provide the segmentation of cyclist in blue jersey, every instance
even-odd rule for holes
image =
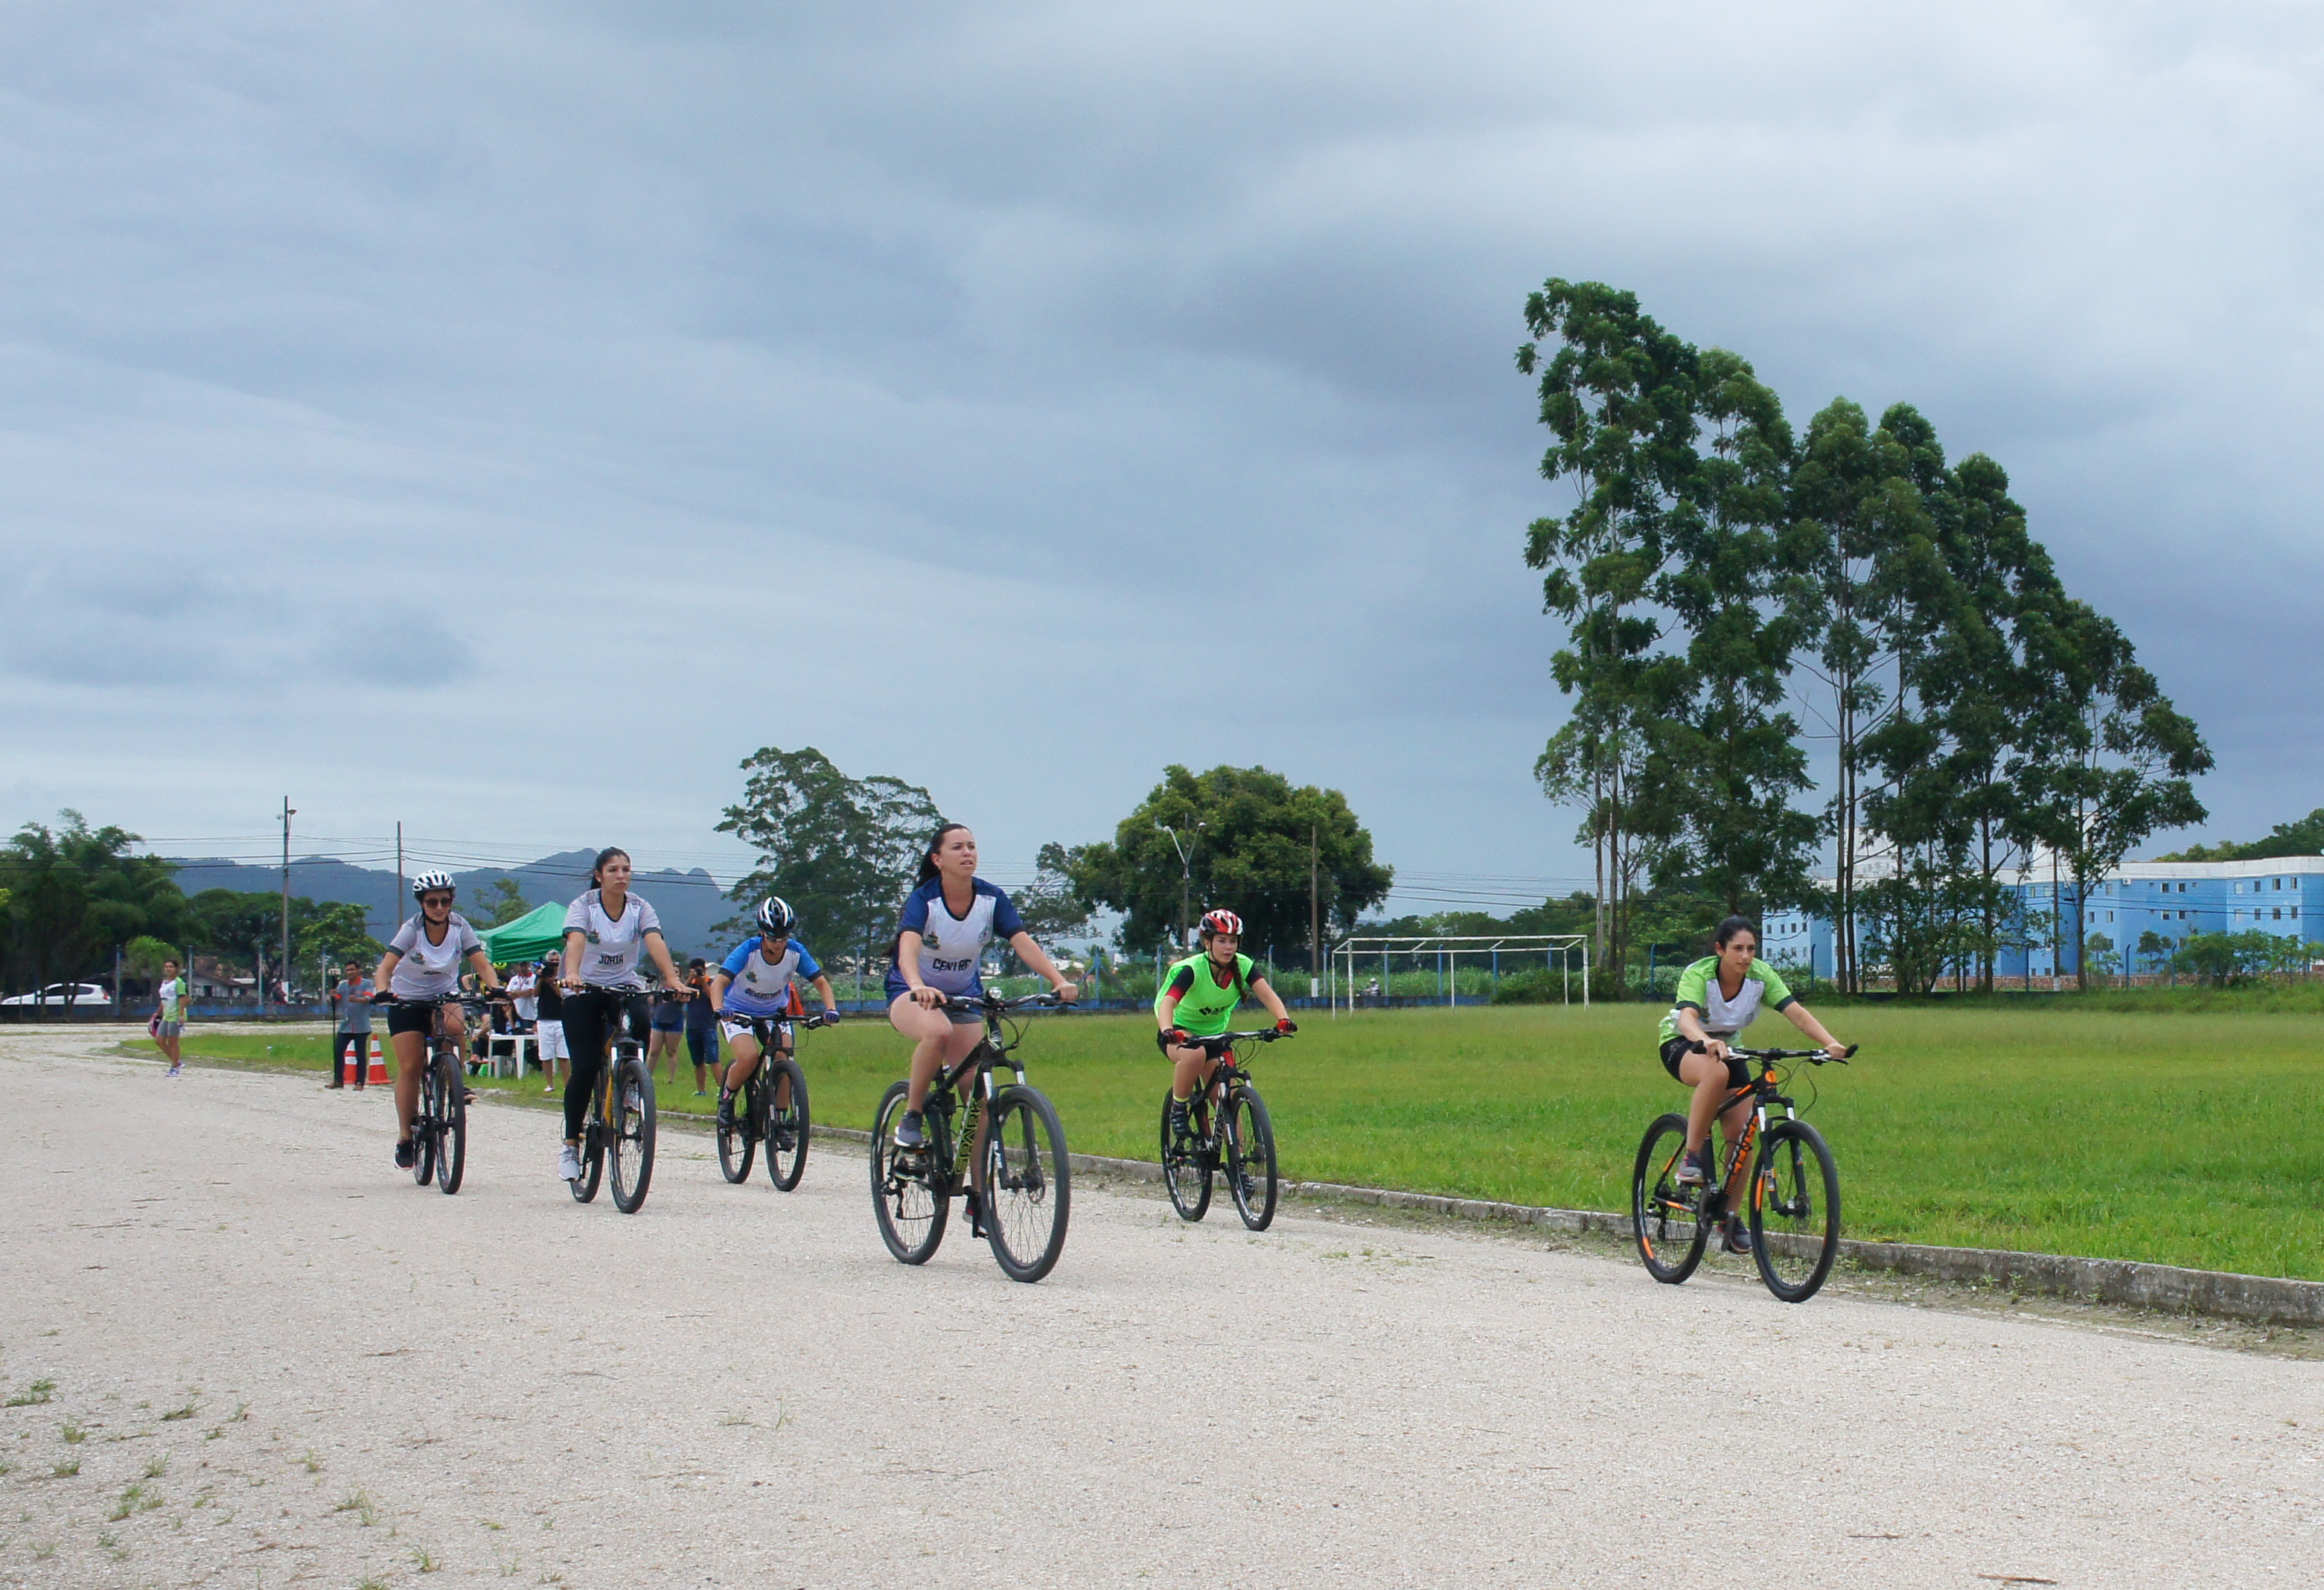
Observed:
[[[797,913],[779,897],[769,897],[757,911],[758,934],[737,946],[725,958],[708,984],[708,1003],[723,1019],[723,1032],[735,1057],[723,1075],[717,1109],[721,1125],[734,1125],[733,1099],[757,1068],[762,1050],[751,1020],[785,1021],[800,1010],[794,987],[798,978],[811,980],[823,1007],[815,1024],[835,1024],[838,1019],[835,991],[810,950],[796,938]],[[789,1078],[784,1074],[778,1077],[774,1102],[779,1110],[789,1107]],[[778,1040],[788,1034],[788,1028],[776,1028]]]
[[[974,836],[964,824],[941,825],[923,852],[915,887],[905,901],[884,991],[890,1001],[889,1018],[898,1031],[914,1042],[905,1110],[894,1139],[899,1147],[917,1150],[926,1144],[922,1109],[938,1071],[963,1060],[983,1036],[982,1017],[972,1012],[944,1009],[947,995],[982,996],[983,991],[979,970],[983,951],[996,938],[1008,943],[1028,967],[1048,982],[1061,1001],[1072,1003],[1079,991],[1057,969],[1026,929],[1017,909],[1002,891],[975,875],[978,854]]]

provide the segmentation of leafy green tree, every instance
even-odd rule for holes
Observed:
[[[352,902],[317,902],[303,897],[294,897],[292,915],[295,950],[294,964],[309,970],[324,964],[336,970],[350,961],[373,964],[384,953],[384,947],[369,933],[365,909]]]
[[[201,891],[189,901],[190,933],[194,943],[223,957],[250,965],[263,977],[263,968],[280,943],[281,902],[280,895],[263,892],[236,892],[221,887]]]
[[[923,846],[942,819],[928,791],[890,776],[851,779],[812,746],[791,753],[767,746],[739,764],[749,775],[742,802],[728,808],[715,830],[736,835],[758,852],[758,866],[737,883],[728,897],[745,908],[739,923],[765,894],[781,895],[801,916],[803,936],[834,955],[845,956],[888,942]]]
[[[2244,843],[2227,841],[2210,846],[2197,845],[2157,858],[2167,861],[2221,861],[2324,855],[2324,807],[2296,821],[2274,825],[2269,836],[2257,841]]]
[[[535,908],[525,900],[517,883],[511,877],[496,878],[476,904],[476,911],[485,928],[495,928],[521,919]]]
[[[114,951],[143,936],[176,937],[186,925],[186,901],[172,878],[171,865],[160,858],[129,854],[140,837],[114,825],[92,828],[80,812],[61,811],[57,827],[29,822],[0,850],[0,890],[5,893],[0,945],[0,978],[12,986],[41,987],[53,981],[78,981],[110,970]]]
[[[1117,826],[1113,839],[1074,847],[1045,846],[1042,861],[1065,877],[1085,910],[1102,906],[1126,913],[1120,941],[1133,954],[1183,941],[1182,929],[1204,909],[1228,908],[1244,919],[1246,948],[1255,956],[1308,945],[1310,938],[1310,846],[1314,845],[1316,892],[1327,931],[1352,925],[1362,911],[1387,898],[1393,870],[1374,861],[1372,839],[1338,790],[1296,785],[1268,769],[1219,766],[1199,775],[1174,763],[1140,804]]]
[[[1572,481],[1578,501],[1563,518],[1537,518],[1528,529],[1525,561],[1544,573],[1544,608],[1567,621],[1568,642],[1552,660],[1558,687],[1575,700],[1570,718],[1545,747],[1535,771],[1548,798],[1584,810],[1579,838],[1591,846],[1597,879],[1594,962],[1620,985],[1637,888],[1683,825],[1669,728],[1693,688],[1685,660],[1656,650],[1664,627],[1650,605],[1673,549],[1671,532],[1696,470],[1698,352],[1642,312],[1636,295],[1598,283],[1550,280],[1525,303],[1528,339],[1516,355],[1519,372],[1538,377],[1539,419],[1554,438],[1539,463],[1545,479]]]

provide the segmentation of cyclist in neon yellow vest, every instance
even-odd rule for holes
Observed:
[[[1228,1031],[1233,1012],[1246,995],[1258,999],[1275,1018],[1276,1031],[1287,1034],[1297,1031],[1280,999],[1250,957],[1238,953],[1242,923],[1234,912],[1218,909],[1204,915],[1200,923],[1200,952],[1170,966],[1153,1003],[1157,1024],[1157,1048],[1175,1063],[1169,1120],[1174,1135],[1186,1132],[1189,1103],[1197,1086],[1207,1086],[1220,1060],[1190,1040],[1216,1036]]]

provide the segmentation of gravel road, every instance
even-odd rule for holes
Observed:
[[[1831,1295],[1790,1308],[1732,1274],[1663,1289],[1631,1264],[1450,1229],[1369,1228],[1292,1215],[1254,1237],[1223,1206],[1191,1229],[1147,1191],[1077,1188],[1067,1252],[1049,1281],[1014,1285],[958,1226],[926,1268],[894,1264],[872,1228],[861,1158],[818,1144],[799,1193],[724,1184],[706,1137],[670,1132],[642,1214],[575,1205],[551,1174],[554,1126],[537,1112],[476,1109],[466,1189],[449,1199],[392,1169],[388,1094],[331,1095],[310,1078],[194,1068],[182,1081],[105,1054],[111,1035],[0,1034],[10,1143],[0,1168],[9,1216],[0,1296],[1,1584],[53,1585],[562,1584],[567,1585],[1657,1585],[1726,1580],[1811,1585],[2242,1585],[2315,1582],[2324,1460],[2324,1365],[2145,1337]]]

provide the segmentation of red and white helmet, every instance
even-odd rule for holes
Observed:
[[[1199,926],[1200,936],[1206,939],[1214,934],[1222,933],[1240,938],[1244,930],[1240,917],[1230,911],[1221,909],[1209,911],[1201,920]]]

